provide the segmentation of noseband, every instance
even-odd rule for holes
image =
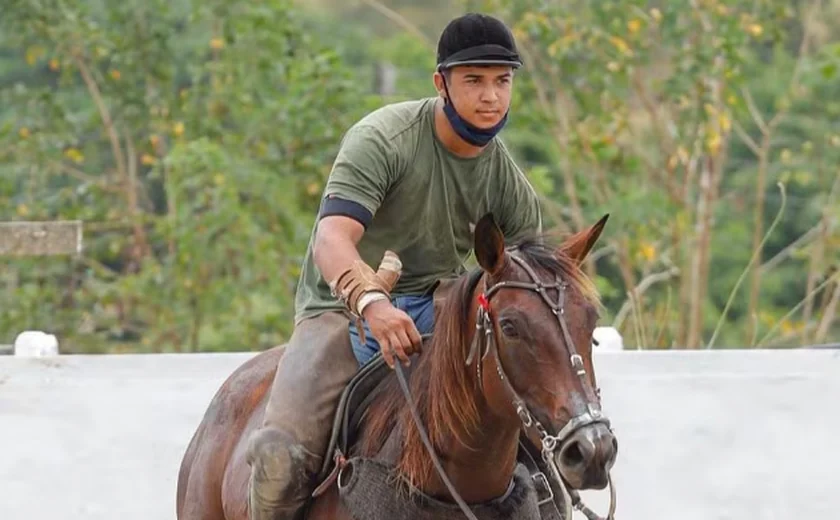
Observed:
[[[525,430],[534,428],[539,435],[542,457],[549,468],[558,487],[567,495],[565,519],[571,520],[571,507],[580,510],[589,520],[614,520],[615,501],[616,495],[612,480],[608,474],[608,482],[610,489],[610,506],[608,516],[603,519],[583,504],[577,491],[566,485],[555,460],[556,451],[560,451],[573,433],[583,427],[598,423],[604,424],[610,429],[610,421],[601,410],[599,388],[593,391],[586,378],[587,374],[582,358],[577,352],[566,322],[564,308],[567,283],[558,277],[550,285],[541,282],[535,271],[513,251],[509,251],[509,255],[531,278],[532,282],[505,281],[497,283],[488,288],[484,278],[484,291],[478,296],[479,304],[475,334],[466,361],[467,365],[476,364],[478,383],[482,384],[482,361],[492,352],[495,359],[496,371],[510,396],[515,410]],[[570,356],[571,365],[580,379],[587,401],[587,410],[574,416],[555,434],[550,433],[536,418],[512,386],[502,367],[498,349],[500,338],[498,331],[498,323],[494,318],[490,304],[491,298],[502,289],[517,289],[534,291],[539,294],[557,318]],[[395,368],[401,388],[409,404],[410,410],[421,439],[429,452],[433,463],[443,482],[468,519],[478,520],[457,492],[445,472],[428,437],[412,398],[400,362],[395,362]],[[558,290],[558,297],[555,302],[549,297],[548,289]]]

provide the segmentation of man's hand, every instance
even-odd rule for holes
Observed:
[[[403,311],[393,306],[389,300],[380,300],[369,304],[364,308],[363,315],[373,336],[379,343],[383,357],[388,366],[393,369],[395,365],[394,352],[406,367],[410,365],[409,356],[420,352],[422,344],[422,339],[412,319]]]

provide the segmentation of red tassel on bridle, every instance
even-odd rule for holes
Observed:
[[[478,305],[486,311],[489,311],[490,309],[489,301],[484,293],[480,293],[478,297]]]

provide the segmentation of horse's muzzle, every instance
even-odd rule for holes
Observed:
[[[570,486],[575,489],[603,489],[607,486],[609,473],[616,460],[618,446],[616,438],[607,426],[601,423],[596,423],[582,427],[573,433],[556,453],[555,460],[561,473]]]

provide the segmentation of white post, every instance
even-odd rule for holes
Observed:
[[[597,350],[602,351],[624,351],[623,338],[616,328],[604,326],[605,327],[596,327],[593,333],[594,340],[598,342]]]
[[[59,354],[59,348],[58,341],[55,335],[49,334],[42,331],[29,330],[22,332],[16,337],[14,345],[14,355],[21,357],[37,357],[54,356]]]

